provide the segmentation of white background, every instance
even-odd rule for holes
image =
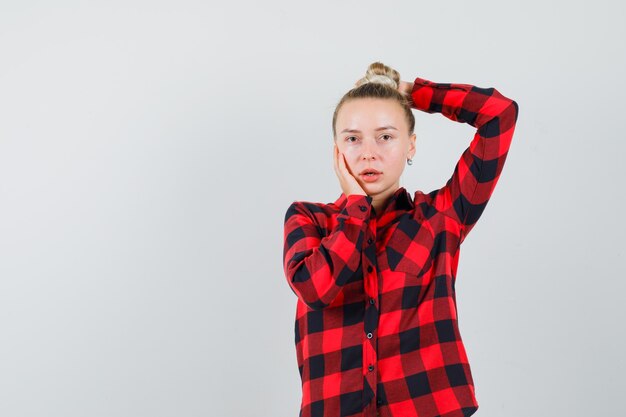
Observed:
[[[500,1],[394,2],[337,0],[309,2],[104,1],[0,2],[0,416],[129,416],[297,417],[301,392],[294,345],[295,295],[290,291],[282,271],[283,216],[294,200],[333,202],[341,192],[332,164],[332,113],[337,102],[374,60],[397,68],[404,80],[422,79],[494,87],[520,104],[518,123],[502,176],[481,219],[462,246],[456,287],[460,326],[474,376],[480,417],[619,415],[622,411],[626,368],[624,234],[624,124],[626,8],[620,1]],[[474,133],[473,127],[416,110],[417,156],[400,181],[407,189],[429,191],[443,186]]]

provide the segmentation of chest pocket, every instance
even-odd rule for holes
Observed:
[[[433,262],[432,253],[435,239],[433,230],[429,223],[420,217],[415,218],[408,213],[407,215],[400,218],[390,231],[387,239],[381,250],[385,253],[383,257],[386,268],[394,272],[402,272],[407,274],[407,278],[414,280],[419,279],[425,272],[429,270]]]

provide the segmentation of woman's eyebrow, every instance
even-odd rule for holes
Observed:
[[[387,125],[375,129],[375,131],[388,130],[399,130],[393,126],[389,125]],[[360,133],[362,132],[356,129],[344,129],[341,133]]]

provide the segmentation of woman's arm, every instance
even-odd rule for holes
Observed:
[[[293,202],[285,214],[283,262],[285,275],[292,290],[303,302],[313,309],[323,309],[336,299],[342,288],[356,273],[361,263],[363,243],[371,210],[372,197],[359,194],[349,194],[344,207],[337,217],[337,225],[323,238],[319,227],[314,220],[315,212],[307,209],[303,203]]]
[[[451,177],[444,186],[435,193],[433,203],[437,210],[446,214],[461,225],[460,245],[478,220],[491,196],[501,173],[512,139],[518,115],[518,103],[504,96],[494,88],[482,88],[467,84],[449,83],[435,83],[422,78],[416,78],[410,92],[413,108],[430,113],[437,112],[454,121],[471,124],[477,130],[471,142],[458,161]],[[406,83],[401,83],[399,90],[406,89]]]

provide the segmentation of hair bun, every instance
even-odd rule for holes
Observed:
[[[388,85],[396,90],[398,88],[400,80],[400,74],[394,69],[385,65],[380,62],[373,62],[368,68],[364,77],[357,81],[356,85],[357,87],[368,82]]]

